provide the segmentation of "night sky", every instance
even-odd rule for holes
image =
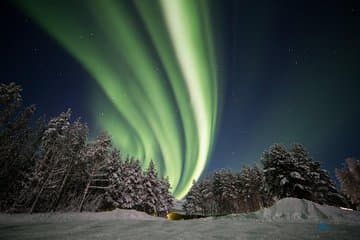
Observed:
[[[170,176],[171,183],[176,183],[175,196],[184,196],[193,179],[223,167],[238,170],[244,165],[259,162],[262,152],[274,143],[290,144],[296,142],[302,143],[319,162],[333,175],[336,167],[340,167],[346,157],[360,157],[360,115],[359,111],[360,69],[360,2],[330,1],[204,1],[197,5],[185,0],[180,7],[165,1],[118,1],[115,5],[88,6],[97,1],[65,1],[55,4],[46,4],[39,0],[34,7],[22,1],[18,4],[0,1],[1,49],[0,82],[13,82],[23,85],[25,104],[37,104],[38,115],[54,116],[72,107],[74,119],[80,116],[88,123],[92,137],[105,129],[113,135],[115,144],[124,151],[142,158],[144,166],[154,157],[161,172]]]

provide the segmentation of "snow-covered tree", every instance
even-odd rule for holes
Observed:
[[[170,194],[171,185],[170,185],[168,177],[161,177],[160,181],[159,179],[160,188],[159,203],[158,208],[158,212],[161,213],[167,213],[173,205],[174,203],[174,197]]]
[[[143,203],[142,203],[144,207],[146,212],[148,212],[153,213],[157,215],[159,210],[160,201],[159,198],[161,190],[158,178],[158,174],[154,164],[153,161],[151,161],[148,168],[145,173],[144,178],[144,196]]]
[[[19,110],[22,106],[22,100],[23,102],[22,96],[21,94],[22,90],[21,86],[16,84],[12,82],[13,83],[7,84],[0,84],[0,127],[2,131],[5,131],[3,127],[7,125],[12,124]]]
[[[211,215],[217,215],[219,211],[216,201],[214,197],[213,186],[213,180],[212,176],[209,176],[203,179],[202,179],[197,182],[193,181],[192,187],[187,195],[186,194],[185,201],[183,207],[187,214],[192,215],[197,214],[201,214],[206,216]]]
[[[33,117],[35,110],[35,106],[23,107],[22,90],[21,86],[11,83],[9,84],[1,84],[0,87],[0,168],[0,211],[8,209],[19,197],[21,190],[24,186],[28,174],[33,167],[37,156],[38,149],[38,145],[43,128],[42,121],[34,122]]]
[[[209,215],[217,215],[219,211],[219,207],[217,202],[216,201],[214,194],[213,180],[210,176],[206,177],[200,181],[199,182],[198,187],[200,195],[200,207],[202,215],[208,216]]]
[[[320,163],[313,161],[309,154],[301,144],[294,144],[292,148],[288,152],[283,146],[276,144],[263,154],[262,163],[263,161],[266,184],[271,193],[277,198],[292,197],[303,198],[311,200],[319,203],[340,206],[346,206],[346,202],[344,198],[337,190],[327,171],[321,168]]]
[[[36,165],[29,179],[27,186],[24,188],[22,196],[25,192],[26,200],[25,205],[31,204],[30,212],[37,211],[42,211],[55,210],[64,194],[65,189],[75,167],[82,158],[82,151],[85,145],[87,133],[87,127],[78,120],[72,124],[70,122],[71,110],[62,113],[58,116],[51,119],[45,128],[42,136],[40,145],[41,157],[36,163]]]
[[[236,198],[235,192],[236,192],[234,183],[235,181],[235,176],[230,170],[224,169],[220,169],[213,174],[213,191],[214,197],[218,205],[219,209],[219,214],[221,215],[233,212],[234,210],[234,205],[233,203]]]
[[[302,144],[294,143],[289,151],[291,155],[294,166],[294,170],[292,174],[292,177],[297,179],[296,186],[296,190],[293,196],[299,198],[304,198],[310,200],[314,200],[314,196],[313,190],[314,180],[317,175],[314,171],[314,166],[317,166],[317,163],[313,161],[313,160]]]
[[[123,164],[122,163],[120,151],[116,150],[118,149],[113,149],[106,163],[106,171],[107,173],[105,177],[108,179],[107,185],[110,186],[105,192],[103,200],[104,200],[102,208],[106,209],[106,210],[114,208],[119,208],[121,207],[119,201],[120,198],[122,194],[122,188],[120,187],[122,183],[121,173],[123,169]]]
[[[313,190],[314,196],[314,201],[321,204],[324,204],[336,206],[348,207],[348,203],[344,196],[338,191],[334,182],[327,171],[319,167],[317,171],[318,172],[318,176],[314,181],[314,186]]]
[[[338,179],[340,182],[342,190],[351,201],[353,205],[355,205],[359,210],[360,208],[360,161],[353,158],[347,158],[346,160],[346,164],[343,169],[337,169],[336,171],[336,175]]]
[[[95,141],[88,143],[85,148],[84,155],[84,162],[83,167],[85,170],[85,182],[84,187],[82,191],[82,196],[79,209],[81,212],[84,208],[87,210],[97,210],[103,202],[105,194],[109,189],[109,179],[111,173],[109,167],[109,163],[112,156],[112,145],[110,136],[104,133],[97,137]]]
[[[203,211],[202,206],[201,206],[203,203],[201,190],[199,184],[194,180],[192,184],[192,186],[185,198],[185,203],[184,201],[183,207],[185,211],[188,215],[192,215]],[[211,187],[212,189],[212,184]]]
[[[295,162],[297,171],[302,175],[304,179],[300,194],[296,197],[308,199],[315,202],[323,204],[333,205],[340,206],[347,206],[345,198],[338,191],[328,172],[324,169],[321,168],[321,164],[313,160],[310,155],[301,144],[294,144],[290,151]]]
[[[102,134],[94,141],[87,143],[88,130],[86,125],[79,120],[74,122],[70,121],[71,113],[70,109],[51,119],[45,125],[45,121],[33,121],[35,106],[22,107],[22,87],[13,83],[0,85],[0,207],[0,211],[33,211],[80,210],[85,209],[91,211],[109,209],[116,207],[143,210],[156,214],[166,212],[173,203],[173,198],[170,193],[170,185],[167,177],[158,177],[153,161],[145,173],[141,167],[140,162],[131,158],[122,159],[119,152],[112,145],[110,135]]]
[[[197,182],[193,182],[193,185],[185,199],[184,209],[188,214],[217,215],[222,215],[232,213],[248,212],[257,210],[265,206],[269,206],[272,201],[265,187],[265,179],[262,171],[259,167],[255,166],[253,167],[244,167],[239,173],[234,173],[226,169],[220,169],[213,174]]]
[[[158,214],[162,212],[166,212],[172,204],[173,199],[169,191],[170,185],[167,178],[159,178],[153,162],[151,162],[148,169],[144,172],[141,167],[140,161],[130,157],[122,158],[119,152],[111,147],[109,136],[105,138],[99,137],[96,142],[88,145],[88,156],[87,161],[89,172],[85,189],[81,203],[80,210],[84,204],[84,209],[93,211],[96,210],[112,209],[116,207],[126,209],[135,209],[147,212],[153,214]]]
[[[56,191],[56,199],[52,206],[52,210],[55,210],[60,203],[62,208],[72,205],[70,201],[76,197],[81,192],[80,183],[79,179],[84,172],[83,168],[84,154],[86,143],[88,131],[87,125],[83,123],[79,119],[74,122],[70,124],[69,128],[66,134],[66,153],[63,154],[63,161],[62,165],[64,170],[63,176],[61,177],[62,181],[60,187]]]
[[[146,187],[144,181],[144,174],[141,168],[139,161],[133,158],[127,157],[127,159],[121,163],[121,167],[117,173],[119,176],[119,182],[113,184],[116,189],[117,189],[118,197],[114,199],[119,203],[119,208],[125,208],[129,209],[134,208],[140,210],[145,210],[143,206],[143,202],[145,197],[145,189]]]
[[[278,198],[278,199],[286,197],[292,196],[293,190],[294,185],[290,182],[292,178],[296,178],[301,180],[302,177],[295,173],[291,174],[294,170],[294,166],[291,155],[287,151],[281,144],[275,144],[269,148],[269,150],[264,152],[262,157],[262,161],[264,168],[264,173],[267,187],[274,197]]]
[[[255,211],[261,208],[270,204],[269,194],[265,186],[265,178],[262,170],[257,166],[252,167],[244,167],[241,171],[237,176],[237,182],[238,198],[243,205],[242,207],[242,211]]]

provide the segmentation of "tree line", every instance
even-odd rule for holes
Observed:
[[[108,210],[116,208],[136,209],[157,215],[165,214],[171,207],[174,200],[170,193],[170,185],[168,179],[159,176],[152,160],[147,169],[142,169],[139,160],[122,154],[113,146],[109,135],[103,133],[91,142],[88,138],[88,126],[79,119],[71,122],[71,109],[47,121],[45,118],[35,119],[36,106],[23,106],[22,87],[14,83],[0,84],[0,211],[16,212],[79,211],[89,211]],[[343,169],[337,169],[336,174],[341,186],[340,192],[326,170],[322,169],[319,162],[314,161],[302,145],[294,144],[289,150],[279,144],[275,144],[263,153],[261,161],[262,166],[243,167],[239,172],[222,169],[194,183],[185,199],[184,208],[188,214],[221,215],[231,213],[250,212],[272,205],[276,200],[286,197],[304,198],[322,204],[350,207],[355,209],[360,207],[360,161],[352,158],[347,159]]]
[[[185,199],[184,208],[187,214],[218,215],[223,215],[233,213],[253,212],[262,208],[270,206],[276,201],[283,198],[290,197],[305,199],[318,203],[342,207],[350,207],[354,209],[359,209],[360,205],[360,160],[348,159],[344,168],[336,170],[336,175],[342,187],[340,192],[326,170],[322,169],[320,163],[312,159],[309,153],[301,144],[294,144],[288,151],[282,144],[275,144],[263,153],[261,161],[262,166],[244,167],[238,173],[227,169],[221,169],[193,184],[191,189]]]
[[[71,109],[47,121],[43,118],[35,119],[34,114],[36,109],[34,105],[23,107],[22,88],[14,83],[0,85],[0,211],[19,212],[76,211],[85,210],[89,211],[108,210],[116,208],[135,209],[158,215],[166,213],[173,203],[173,198],[170,192],[170,185],[168,179],[159,176],[152,160],[146,170],[142,169],[139,160],[128,156],[123,156],[112,144],[110,136],[106,134],[102,134],[93,141],[88,140],[88,126],[79,119],[71,122]]]

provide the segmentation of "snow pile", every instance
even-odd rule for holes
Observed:
[[[268,208],[263,209],[251,214],[248,214],[248,217],[266,221],[272,221],[311,222],[321,222],[344,223],[353,223],[360,224],[360,212],[356,211],[349,211],[341,209],[336,207],[325,205],[321,205],[307,200],[294,198],[284,198],[275,203],[274,205]]]
[[[73,212],[61,213],[57,212],[53,213],[46,213],[24,214],[0,214],[0,224],[9,223],[39,223],[43,222],[54,223],[58,223],[78,221],[119,220],[165,220],[165,219],[148,215],[146,213],[134,210],[116,209],[116,210],[105,212]]]

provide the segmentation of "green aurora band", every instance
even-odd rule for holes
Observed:
[[[212,148],[219,114],[219,82],[217,74],[209,2],[204,0],[153,0],[115,1],[111,0],[101,1],[49,1],[45,0],[29,1],[18,0],[15,4],[33,19],[75,58],[79,61],[95,80],[104,97],[92,97],[96,122],[112,135],[115,145],[123,151],[140,159],[144,169],[153,158],[162,176],[168,176],[174,196],[178,199],[183,198],[191,187],[193,180],[197,180],[202,174]]]

